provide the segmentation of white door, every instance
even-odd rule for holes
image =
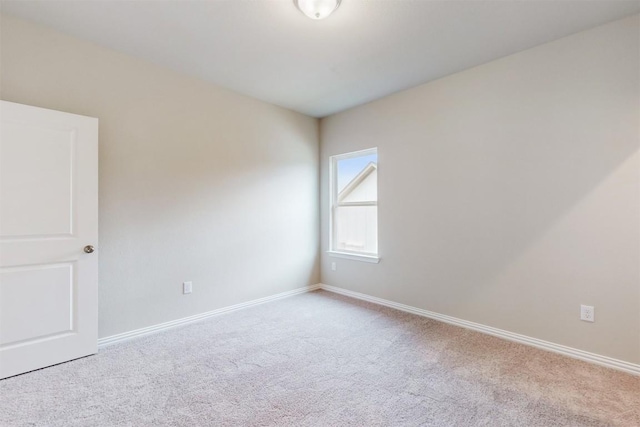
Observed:
[[[97,353],[97,279],[98,263],[97,252],[89,253],[98,243],[98,119],[12,103],[0,100],[0,379],[92,354]]]

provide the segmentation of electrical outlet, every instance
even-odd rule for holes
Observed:
[[[337,269],[337,263],[335,262],[331,262],[331,267],[332,271],[336,271]]]
[[[190,281],[186,282],[183,282],[183,294],[188,294],[192,293],[192,282]]]
[[[584,321],[590,322],[594,322],[595,320],[595,310],[593,306],[581,305],[580,319]]]

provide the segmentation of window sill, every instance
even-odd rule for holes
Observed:
[[[327,254],[332,257],[342,258],[347,259],[365,262],[372,263],[376,263],[376,264],[380,262],[380,258],[376,256],[372,255],[366,255],[350,253],[333,251],[327,251]]]

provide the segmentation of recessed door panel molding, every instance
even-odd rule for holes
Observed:
[[[76,129],[62,129],[53,127],[35,126],[28,123],[12,121],[3,121],[0,131],[0,192],[3,197],[0,214],[0,239],[64,237],[73,235],[74,210],[74,164],[76,140]],[[35,193],[41,197],[32,197]]]
[[[51,338],[61,334],[74,333],[74,303],[76,284],[74,273],[74,263],[61,263],[8,268],[0,268],[0,294],[2,298],[0,302],[0,348],[19,345],[27,345],[37,340]]]
[[[97,353],[97,274],[99,249],[98,234],[98,121],[94,118],[13,103],[0,100],[0,379]],[[90,253],[85,252],[84,247],[90,245],[96,249]]]

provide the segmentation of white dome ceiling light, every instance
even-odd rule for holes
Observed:
[[[320,20],[326,18],[338,8],[342,0],[293,0],[296,7],[308,17],[315,20]]]

